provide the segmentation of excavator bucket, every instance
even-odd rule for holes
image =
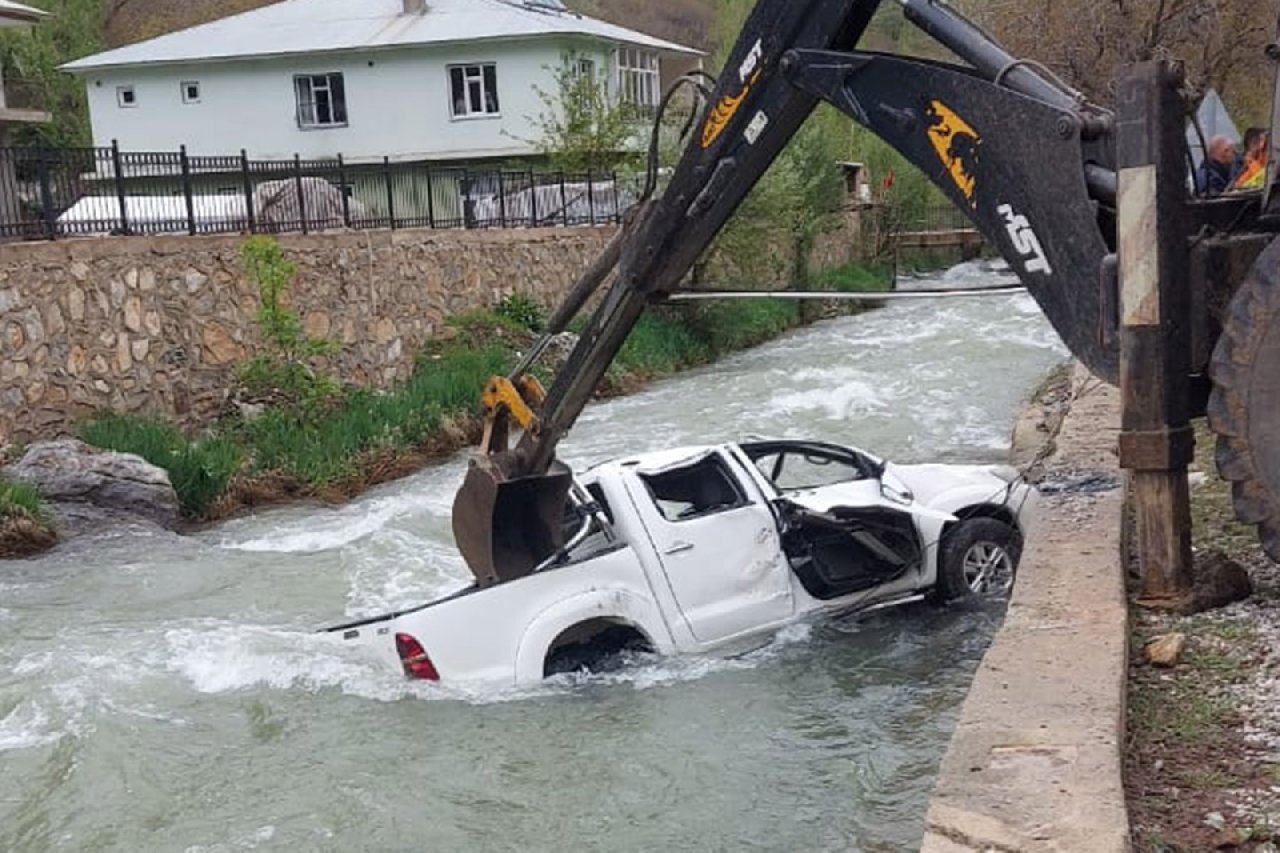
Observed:
[[[558,550],[564,543],[563,523],[572,477],[570,469],[556,461],[544,475],[512,476],[511,453],[474,458],[453,503],[452,522],[456,545],[481,586],[490,586],[526,575]]]

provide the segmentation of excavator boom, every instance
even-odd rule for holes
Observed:
[[[1095,373],[1114,381],[1116,374],[1114,280],[1108,282],[1105,259],[1114,249],[1115,178],[1110,114],[1044,74],[1014,60],[979,29],[938,0],[900,0],[906,17],[969,64],[955,65],[854,50],[880,4],[878,0],[758,0],[664,193],[641,206],[558,312],[549,332],[559,332],[616,263],[615,278],[515,448],[487,445],[475,459],[454,502],[454,528],[460,551],[482,583],[496,583],[533,571],[556,554],[570,476],[555,460],[556,447],[576,420],[647,305],[668,297],[818,104],[824,100],[879,135],[912,162],[958,205],[1008,260],[1069,346]],[[501,404],[490,408],[490,419],[508,419]]]

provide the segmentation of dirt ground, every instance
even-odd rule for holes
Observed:
[[[1252,528],[1234,522],[1228,484],[1218,479],[1213,462],[1213,438],[1203,424],[1197,424],[1197,458],[1191,472],[1194,547],[1197,567],[1221,559],[1234,560],[1248,571],[1255,591],[1248,600],[1195,616],[1176,616],[1132,608],[1125,783],[1135,851],[1279,850],[1280,835],[1280,657],[1280,568],[1264,557]],[[1177,665],[1160,669],[1147,662],[1143,649],[1152,638],[1172,633],[1185,634],[1185,649]]]

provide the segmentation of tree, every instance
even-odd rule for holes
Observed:
[[[1136,62],[1164,59],[1182,62],[1186,72],[1189,93],[1194,99],[1213,86],[1246,122],[1263,125],[1269,101],[1271,68],[1263,55],[1274,25],[1274,18],[1251,0],[1093,0],[1087,3],[1064,3],[1054,0],[967,0],[973,12],[1015,56],[1038,60],[1094,99],[1110,104],[1112,83],[1119,67]]]
[[[716,252],[734,259],[741,270],[763,270],[778,262],[779,250],[785,248],[791,267],[787,272],[793,283],[802,283],[808,276],[808,257],[818,235],[831,226],[844,198],[843,180],[836,163],[847,153],[851,130],[848,122],[832,108],[823,106],[805,123],[744,201],[715,242]],[[755,0],[719,0],[713,33],[717,46],[716,65],[723,67]],[[694,275],[702,277],[702,265],[698,266]]]
[[[543,106],[543,112],[533,120],[541,135],[531,142],[547,157],[553,167],[572,172],[609,172],[623,166],[634,166],[639,162],[638,143],[643,137],[643,126],[634,109],[613,99],[605,80],[595,72],[595,60],[568,53],[555,73],[555,90],[550,92],[535,86],[535,90]]]
[[[38,142],[58,146],[89,145],[91,140],[84,80],[59,70],[61,64],[102,50],[103,12],[100,0],[26,0],[30,4],[50,12],[49,18],[27,31],[0,31],[0,63],[4,67],[6,76],[29,81],[41,105],[53,115],[51,124],[26,126],[14,134],[14,141],[20,144]]]

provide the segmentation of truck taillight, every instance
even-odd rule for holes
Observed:
[[[420,680],[439,681],[440,677],[433,663],[419,641],[411,635],[404,633],[397,633],[395,637],[397,650],[406,676]]]

